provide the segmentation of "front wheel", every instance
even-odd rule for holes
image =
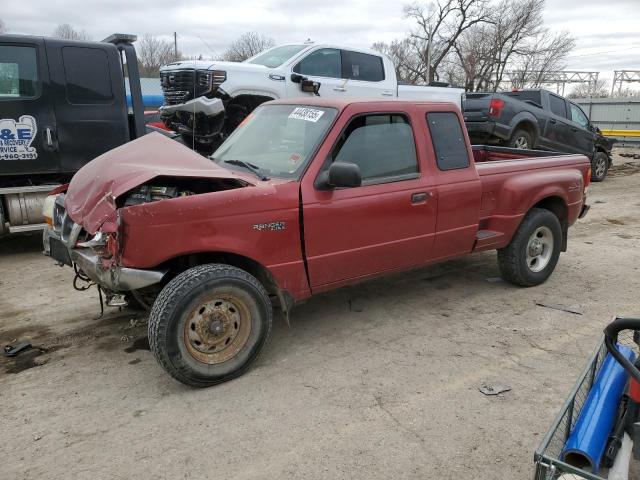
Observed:
[[[508,246],[498,250],[498,265],[503,278],[513,284],[526,287],[538,285],[546,281],[555,268],[560,254],[562,241],[562,230],[558,217],[548,210],[535,208],[528,212]]]
[[[606,153],[600,151],[595,153],[592,162],[592,169],[591,180],[594,182],[600,182],[604,180],[608,172],[609,164],[609,159]]]
[[[268,294],[262,284],[254,277],[245,271],[238,268],[220,264],[208,264],[192,268],[180,274],[166,285],[156,300],[150,314],[148,328],[150,348],[156,359],[167,372],[182,383],[196,387],[206,387],[226,381],[241,375],[256,358],[264,345],[270,332],[272,323],[272,309]]]

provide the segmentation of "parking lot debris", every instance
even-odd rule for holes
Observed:
[[[479,391],[485,395],[490,396],[494,396],[511,390],[510,386],[498,383],[493,384],[485,383],[479,387]]]
[[[21,341],[14,345],[6,345],[4,348],[4,355],[7,357],[13,357],[26,350],[31,349],[32,345],[29,341],[25,340]]]
[[[583,315],[583,312],[575,308],[562,305],[561,304],[547,303],[536,302],[535,305],[542,307],[548,308],[574,314],[577,315]]]

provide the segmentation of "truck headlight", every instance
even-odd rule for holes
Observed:
[[[226,71],[212,70],[214,71],[197,71],[197,82],[199,86],[204,87],[208,89],[213,89],[225,81],[226,81]]]

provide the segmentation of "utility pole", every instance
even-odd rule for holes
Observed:
[[[177,32],[174,32],[174,61],[178,61],[179,60],[178,58],[177,39]]]
[[[426,70],[427,84],[429,84],[431,80],[430,78],[431,70],[431,54],[432,44],[433,26],[430,24],[429,28],[427,45],[426,60],[427,65],[426,66]]]

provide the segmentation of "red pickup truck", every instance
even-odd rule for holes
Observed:
[[[308,98],[264,103],[208,159],[158,134],[150,134],[100,156],[78,171],[66,190],[48,198],[44,213],[51,225],[44,233],[45,252],[61,264],[76,266],[76,279],[94,282],[104,290],[111,305],[123,297],[151,307],[148,330],[151,349],[160,364],[179,381],[202,388],[241,375],[258,354],[270,333],[273,306],[288,315],[293,304],[309,296],[380,275],[414,268],[484,250],[497,250],[500,272],[507,281],[526,287],[543,283],[554,270],[561,251],[567,250],[567,228],[586,212],[586,193],[591,175],[587,157],[492,147],[470,147],[459,108],[450,104]]]

